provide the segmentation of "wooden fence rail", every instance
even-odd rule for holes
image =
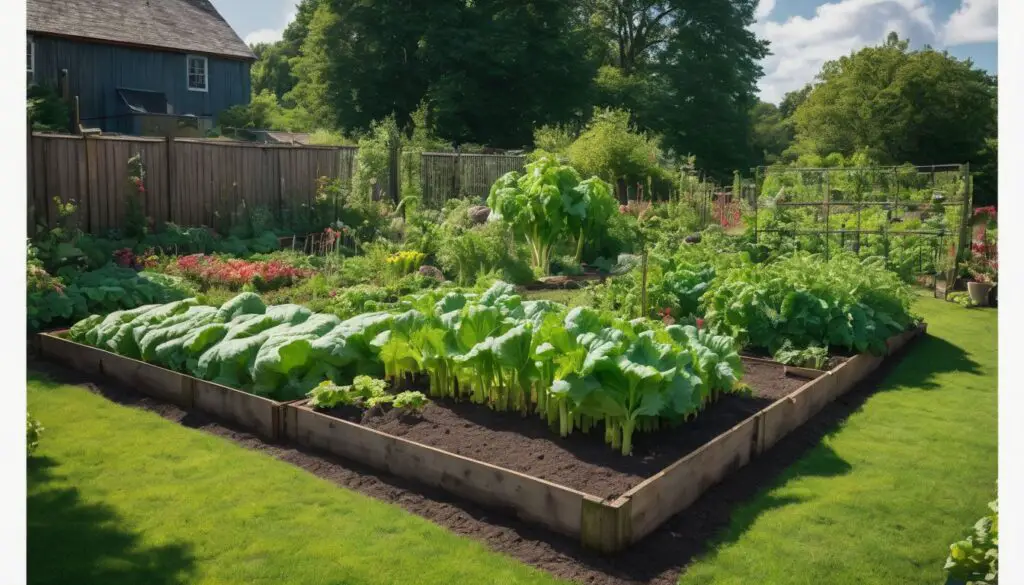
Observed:
[[[263,206],[280,217],[283,210],[313,200],[319,177],[338,179],[349,186],[355,169],[357,147],[272,145],[175,138],[81,136],[34,133],[28,134],[28,234],[33,234],[37,225],[56,226],[59,214],[53,198],[77,202],[77,223],[83,231],[101,236],[122,225],[129,190],[128,159],[139,153],[146,168],[145,192],[141,201],[144,214],[157,226],[167,222],[185,226],[217,226],[218,219],[238,209],[243,201],[251,208]],[[494,179],[510,170],[522,170],[526,157],[506,155],[461,155],[442,153],[421,153],[419,181],[426,206],[438,207],[454,196],[485,198]],[[408,157],[392,156],[392,166],[407,164]],[[396,169],[389,176],[404,176]]]

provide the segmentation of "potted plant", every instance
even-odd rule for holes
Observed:
[[[990,295],[997,281],[998,269],[998,264],[995,223],[995,207],[986,207],[975,210],[975,226],[968,269],[971,279],[968,283],[968,292],[973,302],[979,306],[988,306]]]
[[[972,258],[969,268],[972,279],[967,284],[968,292],[973,302],[979,306],[987,306],[990,293],[995,285],[995,280],[996,274],[994,268],[990,266],[987,262]]]

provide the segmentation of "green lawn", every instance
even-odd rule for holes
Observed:
[[[418,583],[554,583],[548,576],[394,507],[338,487],[290,465],[207,434],[171,423],[151,413],[117,405],[81,389],[29,378],[29,410],[46,428],[38,453],[29,464],[28,535],[30,583],[118,584],[235,583]],[[838,430],[787,471],[773,487],[736,511],[727,533],[680,579],[683,584],[939,584],[948,544],[974,523],[996,491],[996,311],[974,310],[923,298],[917,309],[929,323],[929,337],[919,342],[890,375],[883,388]]]
[[[28,570],[30,583],[76,585],[266,584],[271,585],[437,583],[556,583],[549,575],[489,551],[481,544],[455,535],[399,508],[339,487],[295,467],[217,437],[171,423],[153,413],[116,405],[83,389],[29,379],[29,408],[46,429],[39,450],[28,466]]]
[[[988,309],[966,310],[956,305],[922,297],[915,309],[929,322],[928,337],[919,341],[886,378],[883,388],[844,424],[781,477],[775,486],[735,512],[728,533],[679,580],[682,585],[779,584],[908,584],[937,585],[944,581],[943,565],[951,542],[961,537],[986,510],[986,503],[995,498],[997,470],[997,311]]]

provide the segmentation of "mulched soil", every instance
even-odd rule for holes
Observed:
[[[484,508],[435,489],[383,473],[357,463],[295,447],[268,443],[234,425],[195,411],[188,411],[148,398],[135,391],[105,380],[101,382],[61,366],[29,357],[29,370],[43,373],[58,382],[80,385],[119,404],[153,411],[171,421],[218,436],[292,464],[333,483],[395,505],[459,534],[479,541],[492,550],[507,555],[566,580],[589,585],[674,585],[690,563],[710,550],[716,538],[730,526],[733,511],[779,481],[778,477],[863,405],[893,365],[901,359],[897,353],[857,387],[827,406],[824,410],[753,461],[709,490],[687,509],[673,517],[639,543],[616,555],[603,555],[583,548],[578,541],[526,523],[510,515]]]
[[[379,409],[360,411],[354,408],[332,409],[327,413],[380,431],[498,466],[517,471],[604,498],[615,498],[780,398],[806,384],[808,380],[784,375],[782,367],[746,361],[743,381],[753,389],[753,396],[723,395],[694,419],[680,426],[653,433],[635,433],[633,456],[624,456],[604,442],[603,425],[594,428],[587,434],[577,431],[566,438],[560,438],[536,414],[524,417],[516,413],[498,412],[476,404],[450,401],[436,401],[427,405],[420,416],[403,414],[395,410],[385,412]]]

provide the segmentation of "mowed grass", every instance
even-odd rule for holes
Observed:
[[[121,584],[334,583],[554,583],[550,577],[392,506],[332,485],[288,464],[209,435],[173,424],[151,413],[116,405],[77,387],[59,386],[34,378],[29,380],[29,408],[46,428],[38,454],[29,464],[28,534],[30,583]],[[731,525],[680,578],[681,584],[941,584],[948,544],[963,535],[994,497],[996,473],[997,313],[921,298],[916,309],[929,322],[929,336],[917,342],[863,407],[753,500],[734,511]]]
[[[553,578],[395,507],[341,488],[290,465],[207,434],[174,424],[146,411],[119,406],[78,387],[56,385],[37,378],[29,378],[29,410],[46,428],[38,451],[28,464],[28,576],[32,584],[121,585],[220,584],[347,584],[556,583]]]
[[[782,584],[790,585],[897,584],[937,585],[945,581],[943,566],[950,543],[962,537],[987,510],[986,503],[995,498],[997,471],[997,311],[989,309],[968,309],[922,296],[914,309],[927,320],[929,336],[917,342],[886,378],[883,387],[837,430],[779,478],[775,485],[735,512],[726,534],[680,578],[681,585]]]

